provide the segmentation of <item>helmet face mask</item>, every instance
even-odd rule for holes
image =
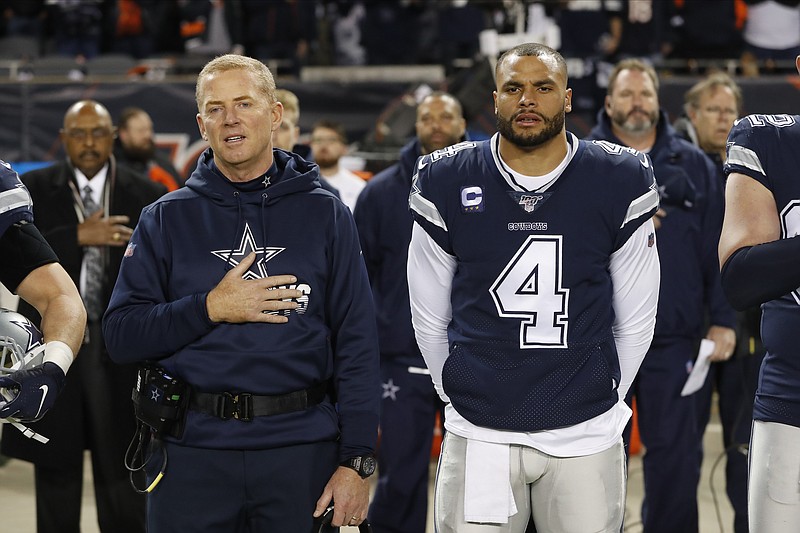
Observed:
[[[43,364],[44,350],[36,350],[34,349],[44,345],[43,337],[40,331],[32,322],[22,315],[13,311],[0,307],[0,375],[7,375],[24,368],[32,368]],[[8,401],[13,400],[16,395],[13,389],[0,388],[0,408]]]

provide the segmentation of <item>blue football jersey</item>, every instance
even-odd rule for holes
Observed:
[[[771,191],[775,200],[781,226],[781,238],[790,238],[800,234],[800,179],[797,175],[800,164],[800,115],[764,115],[754,114],[738,120],[729,134],[725,174],[740,173],[755,179]],[[800,363],[796,333],[800,328],[800,288],[782,297],[765,303],[762,307],[762,337],[767,353],[762,365],[754,410],[755,419],[800,426]]]
[[[527,191],[499,157],[499,134],[486,141],[460,143],[419,158],[409,201],[415,220],[444,251],[457,259],[451,292],[452,318],[447,332],[451,350],[443,368],[442,385],[457,411],[471,423],[485,427],[527,432],[570,426],[602,414],[618,402],[619,364],[613,335],[612,280],[608,269],[610,258],[658,208],[658,196],[650,158],[634,150],[603,141],[583,142],[568,134],[572,157],[558,178],[541,191]]]
[[[29,193],[20,180],[18,175],[7,162],[0,160],[0,236],[2,236],[9,227],[14,224],[21,221],[33,222],[32,205],[32,201]]]

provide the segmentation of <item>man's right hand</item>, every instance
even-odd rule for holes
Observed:
[[[292,284],[298,280],[293,275],[278,275],[252,280],[242,279],[255,260],[257,254],[253,252],[226,274],[216,287],[209,292],[206,301],[206,308],[210,320],[214,322],[240,323],[249,322],[284,323],[288,321],[287,317],[268,313],[272,311],[290,310],[298,308],[298,303],[290,300],[301,297],[303,293],[299,290],[276,288],[282,286]]]
[[[103,210],[100,210],[87,217],[84,222],[78,225],[78,244],[81,246],[126,246],[132,235],[133,229],[125,225],[130,221],[129,217],[124,215],[119,215],[104,217]]]

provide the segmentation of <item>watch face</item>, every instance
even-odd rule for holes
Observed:
[[[375,470],[376,466],[376,461],[374,457],[370,456],[363,457],[363,462],[361,466],[361,471],[364,476],[369,476],[373,474]]]

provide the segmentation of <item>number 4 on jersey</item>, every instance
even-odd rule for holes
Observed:
[[[491,286],[490,293],[500,317],[521,319],[520,330],[520,349],[543,348],[567,348],[568,307],[569,289],[562,287],[562,236],[529,236]]]

